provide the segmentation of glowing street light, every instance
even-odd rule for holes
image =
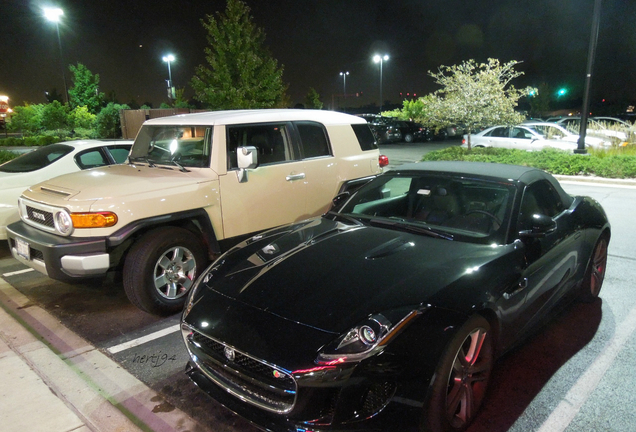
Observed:
[[[59,29],[59,23],[61,20],[61,18],[64,14],[63,10],[59,8],[43,8],[43,12],[46,19],[51,22],[55,22],[57,34],[60,54],[60,62],[62,70],[63,81],[64,85],[64,92],[67,105],[69,101],[68,98],[68,93],[66,81],[65,76],[65,71],[63,57],[62,47]]]
[[[389,55],[385,54],[381,56],[377,54],[373,57],[373,61],[380,64],[380,112],[382,111],[383,99],[382,83],[383,79],[382,80],[383,68],[383,62],[389,60]]]
[[[340,76],[344,77],[343,78],[343,88],[344,98],[346,98],[346,76],[350,75],[348,71],[345,72],[340,72]]]
[[[170,54],[167,55],[162,57],[163,61],[167,63],[168,64],[168,68],[169,78],[167,82],[168,84],[168,97],[171,99],[175,99],[174,90],[173,90],[171,74],[171,69],[170,65],[175,59],[174,55]]]

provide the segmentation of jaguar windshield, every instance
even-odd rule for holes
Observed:
[[[470,179],[445,175],[416,174],[410,175],[381,176],[361,188],[341,209],[340,213],[375,226],[395,227],[405,229],[399,224],[423,228],[447,235],[447,238],[464,239],[468,241],[502,241],[510,215],[510,209],[515,188],[511,185],[477,179]]]

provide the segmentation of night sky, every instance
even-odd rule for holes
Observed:
[[[348,94],[361,93],[359,98],[348,97],[346,106],[359,106],[379,102],[379,67],[371,59],[374,53],[388,54],[391,58],[383,66],[384,99],[400,104],[400,92],[422,95],[437,89],[427,71],[473,58],[481,62],[492,56],[504,61],[517,60],[524,62],[517,68],[526,74],[514,82],[517,87],[546,83],[555,89],[566,85],[571,91],[569,97],[581,96],[584,84],[594,0],[426,0],[422,1],[352,0],[269,0],[247,0],[255,23],[265,31],[267,48],[284,68],[284,78],[292,104],[302,102],[310,87],[316,88],[325,104],[342,103],[343,81],[338,72],[350,71],[346,82]],[[100,91],[114,91],[119,102],[150,102],[156,107],[166,99],[167,64],[160,59],[167,53],[173,53],[172,76],[176,86],[186,88],[186,97],[193,96],[189,83],[197,65],[204,62],[205,34],[200,19],[225,8],[225,0],[115,0],[55,1],[0,0],[0,94],[9,95],[11,105],[46,102],[44,92],[55,88],[63,94],[62,73],[55,24],[45,21],[41,11],[42,6],[55,6],[64,9],[60,30],[65,67],[80,62],[100,77]],[[636,0],[603,0],[600,31],[592,88],[592,101],[625,99],[636,100]],[[67,82],[70,87],[70,72],[66,69]]]

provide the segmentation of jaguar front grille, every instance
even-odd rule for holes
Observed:
[[[196,362],[204,374],[215,383],[241,399],[268,411],[279,413],[289,413],[293,408],[296,397],[296,383],[294,379],[287,371],[238,351],[222,343],[193,330],[186,338],[190,352],[196,356]]]

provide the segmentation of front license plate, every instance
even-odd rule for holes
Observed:
[[[20,239],[16,238],[16,249],[18,254],[28,260],[30,260],[30,247],[28,243]]]

